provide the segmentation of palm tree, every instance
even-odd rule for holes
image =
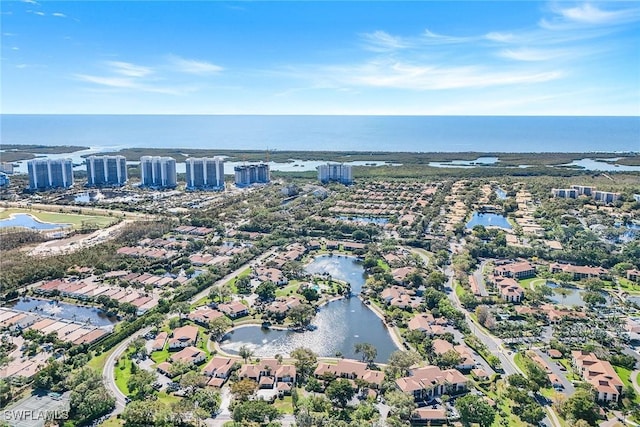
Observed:
[[[252,351],[245,345],[244,345],[240,347],[238,352],[239,356],[243,358],[246,365],[248,359],[250,359],[253,355],[253,351]]]

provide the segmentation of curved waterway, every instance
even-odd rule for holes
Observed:
[[[355,354],[353,346],[357,343],[371,343],[377,348],[376,362],[386,362],[392,352],[398,350],[382,320],[365,304],[356,297],[347,299],[337,300],[322,306],[312,323],[317,329],[300,333],[283,330],[263,329],[258,326],[249,326],[236,329],[226,335],[220,346],[224,351],[236,354],[241,346],[247,346],[259,357],[272,357],[278,354],[287,357],[296,347],[307,347],[321,356],[335,356],[339,353],[345,357],[359,359],[360,355]],[[318,257],[306,267],[306,271],[313,274],[329,274],[336,279],[349,282],[354,295],[359,293],[365,281],[364,269],[354,257],[322,255]]]

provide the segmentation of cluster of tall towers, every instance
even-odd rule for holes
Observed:
[[[69,188],[73,183],[73,164],[71,159],[35,159],[28,162],[29,185],[30,190],[42,190],[58,188]],[[224,157],[187,158],[185,162],[186,170],[186,190],[221,190],[225,189],[224,174]],[[86,159],[87,187],[115,187],[125,185],[128,180],[126,157],[120,155],[106,156],[91,156]],[[177,184],[176,159],[170,157],[150,156],[142,156],[140,160],[140,175],[142,187],[156,188],[175,188]],[[245,187],[253,184],[270,182],[270,176],[269,165],[265,163],[235,166],[235,184],[239,187]]]

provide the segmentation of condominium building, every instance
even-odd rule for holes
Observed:
[[[620,193],[616,193],[603,191],[595,191],[593,195],[594,200],[597,201],[603,202],[607,204],[616,202],[619,198],[620,197]]]
[[[552,191],[553,197],[560,198],[567,198],[576,199],[578,195],[578,190],[571,188],[573,189],[559,189],[553,188]]]
[[[10,162],[0,162],[0,172],[4,173],[8,175],[9,175],[13,174],[14,170],[13,164]]]
[[[161,188],[173,188],[177,185],[176,160],[170,157],[148,156],[144,156],[140,158],[141,186]]]
[[[99,187],[102,186],[121,186],[125,184],[128,179],[126,161],[125,157],[120,155],[114,156],[91,156],[86,159],[87,175],[87,185]]]
[[[186,161],[186,177],[187,189],[219,190],[224,189],[224,158],[216,156],[212,158],[188,158]]]
[[[237,166],[234,168],[235,178],[235,185],[239,187],[245,187],[257,183],[259,184],[270,183],[270,176],[269,165],[265,163],[261,163],[259,164]]]
[[[578,195],[592,196],[595,190],[595,187],[590,186],[572,185],[572,187],[571,188],[576,190]]]
[[[318,172],[318,180],[323,183],[326,183],[331,181],[338,182],[343,184],[348,185],[353,183],[352,171],[352,167],[350,165],[340,164],[335,164],[329,163],[327,164],[318,166],[317,170]]]
[[[34,159],[27,162],[29,181],[29,188],[32,190],[42,190],[54,188],[69,188],[73,183],[73,166],[72,159]]]

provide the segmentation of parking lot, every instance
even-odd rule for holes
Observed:
[[[48,395],[33,395],[16,403],[2,411],[2,420],[14,427],[43,427],[46,420],[63,420],[68,418],[69,398],[69,392],[62,395],[51,393]]]

